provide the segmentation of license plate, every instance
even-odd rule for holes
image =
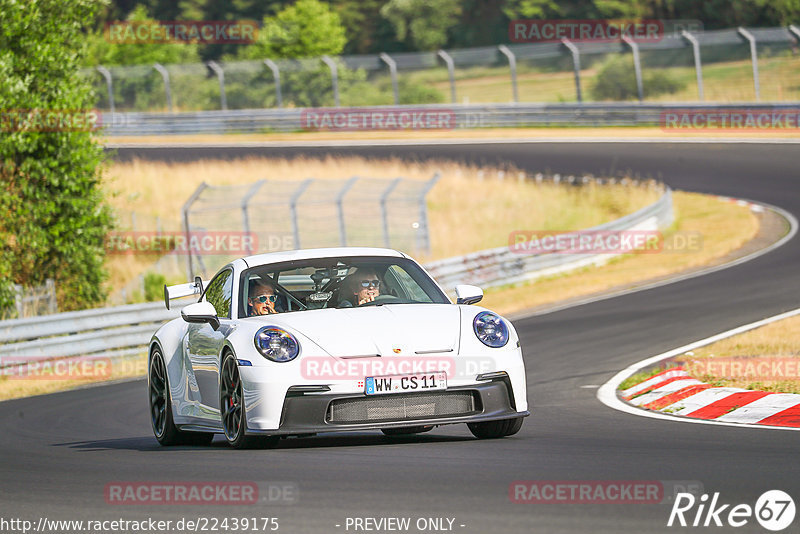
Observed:
[[[446,372],[435,372],[426,374],[384,376],[372,377],[366,377],[365,382],[365,395],[373,395],[414,392],[419,391],[442,390],[446,389]]]

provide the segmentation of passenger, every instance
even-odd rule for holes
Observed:
[[[274,286],[268,282],[261,280],[251,280],[249,288],[249,297],[248,301],[250,308],[249,316],[257,316],[271,314],[280,313],[276,306],[278,298],[275,292]]]

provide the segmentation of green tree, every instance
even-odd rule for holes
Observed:
[[[111,224],[110,212],[103,199],[98,169],[103,157],[103,150],[88,131],[32,131],[42,129],[11,127],[6,121],[0,141],[0,222],[0,308],[10,307],[11,284],[40,285],[48,278],[56,279],[59,305],[62,310],[85,308],[104,301],[103,284],[106,274],[103,267],[104,241]],[[84,78],[76,75],[85,50],[85,31],[93,22],[99,5],[96,0],[0,0],[0,110],[89,110],[92,100],[91,90]]]
[[[461,11],[461,3],[457,0],[390,0],[381,9],[381,15],[391,23],[395,30],[397,39],[408,43],[418,50],[434,50],[443,47],[448,39],[448,31],[457,24]]]
[[[237,57],[241,59],[288,58],[299,58],[318,57],[324,55],[340,55],[346,43],[345,30],[339,15],[326,4],[316,0],[299,0],[297,3],[284,9],[274,16],[265,17],[256,43],[243,48]]]

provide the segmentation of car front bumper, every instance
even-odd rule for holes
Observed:
[[[455,387],[439,391],[367,396],[363,394],[344,394],[291,392],[285,397],[279,428],[275,430],[262,430],[249,425],[248,434],[293,435],[415,426],[479,422],[529,416],[529,411],[517,411],[510,381],[506,377],[472,385]]]

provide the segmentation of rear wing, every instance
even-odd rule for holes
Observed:
[[[170,310],[170,300],[194,295],[198,295],[202,293],[204,286],[209,282],[201,280],[201,277],[197,276],[194,282],[169,286],[164,285],[164,297],[167,310]]]

